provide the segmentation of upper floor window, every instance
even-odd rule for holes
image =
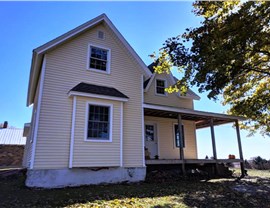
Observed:
[[[89,69],[101,72],[109,73],[110,71],[110,50],[108,49],[103,48],[90,45],[89,60]]]
[[[166,95],[165,88],[166,88],[166,84],[165,80],[162,80],[156,79],[156,94],[162,95]]]
[[[112,123],[111,114],[112,108],[111,106],[99,105],[95,105],[89,104],[88,109],[87,131],[87,140],[102,141],[111,141],[111,133]]]

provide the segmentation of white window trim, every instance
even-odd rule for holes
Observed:
[[[90,71],[106,74],[110,74],[111,57],[111,49],[109,48],[107,48],[101,45],[98,45],[90,43],[88,44],[87,55],[87,64],[86,69]],[[106,71],[98,70],[99,69],[90,68],[90,57],[91,49],[90,51],[91,46],[94,47],[99,48],[105,50],[107,50],[108,51],[107,56],[107,58]]]
[[[85,130],[84,141],[87,142],[112,142],[112,138],[113,118],[113,104],[107,104],[98,102],[94,102],[90,101],[92,102],[86,102],[86,106],[85,119]],[[110,119],[110,125],[109,140],[101,139],[88,139],[87,135],[88,133],[88,128],[89,112],[89,105],[93,105],[109,107],[110,109],[110,115],[109,113]]]
[[[119,101],[124,102],[126,102],[130,99],[128,98],[124,98],[109,96],[105,95],[101,95],[89,93],[79,92],[74,91],[70,91],[68,94],[68,96],[80,96],[85,97],[96,98],[108,100]]]
[[[178,149],[180,148],[176,146],[176,142],[174,141],[176,141],[175,134],[175,126],[179,124],[177,123],[173,123],[172,127],[174,128],[172,128],[173,134],[173,148],[176,149],[176,148]],[[182,124],[184,131],[183,133],[185,133],[185,127],[183,123]],[[184,136],[184,141],[185,139],[185,134]],[[184,142],[186,142],[185,140]]]
[[[165,88],[164,91],[167,87],[167,80],[165,79],[161,79],[157,78],[156,80],[155,78],[155,95],[160,96],[168,96],[167,92],[165,90],[165,94],[163,94],[157,93],[157,80],[164,81]]]

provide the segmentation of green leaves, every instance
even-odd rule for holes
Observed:
[[[249,1],[246,2],[234,1],[215,2],[211,1],[198,1],[194,3],[194,14],[203,17],[204,19],[200,27],[187,29],[181,36],[170,38],[165,42],[162,50],[168,54],[170,62],[174,66],[185,70],[182,78],[177,84],[178,88],[183,95],[186,88],[194,86],[198,87],[199,92],[207,92],[209,99],[216,100],[221,93],[224,99],[222,104],[227,104],[231,106],[229,112],[235,115],[244,116],[249,119],[241,127],[249,130],[251,134],[259,130],[262,135],[270,135],[269,115],[270,109],[269,95],[270,87],[268,83],[270,83],[270,2],[256,1],[257,2]],[[162,59],[158,71],[168,71],[169,64],[163,68]]]

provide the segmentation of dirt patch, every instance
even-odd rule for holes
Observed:
[[[238,182],[236,185],[231,186],[233,190],[244,194],[251,197],[262,197],[268,199],[270,204],[270,178],[249,177],[245,177],[245,178],[239,181]]]

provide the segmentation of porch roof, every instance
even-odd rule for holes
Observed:
[[[144,115],[147,116],[161,117],[168,118],[172,118],[177,119],[178,114],[181,114],[182,119],[185,120],[190,120],[195,121],[196,127],[196,129],[204,128],[210,126],[210,120],[212,117],[214,125],[219,125],[223,124],[230,123],[240,120],[245,120],[246,118],[238,116],[234,116],[225,114],[216,113],[201,111],[183,108],[172,107],[159,105],[144,103],[143,108],[144,106]]]

